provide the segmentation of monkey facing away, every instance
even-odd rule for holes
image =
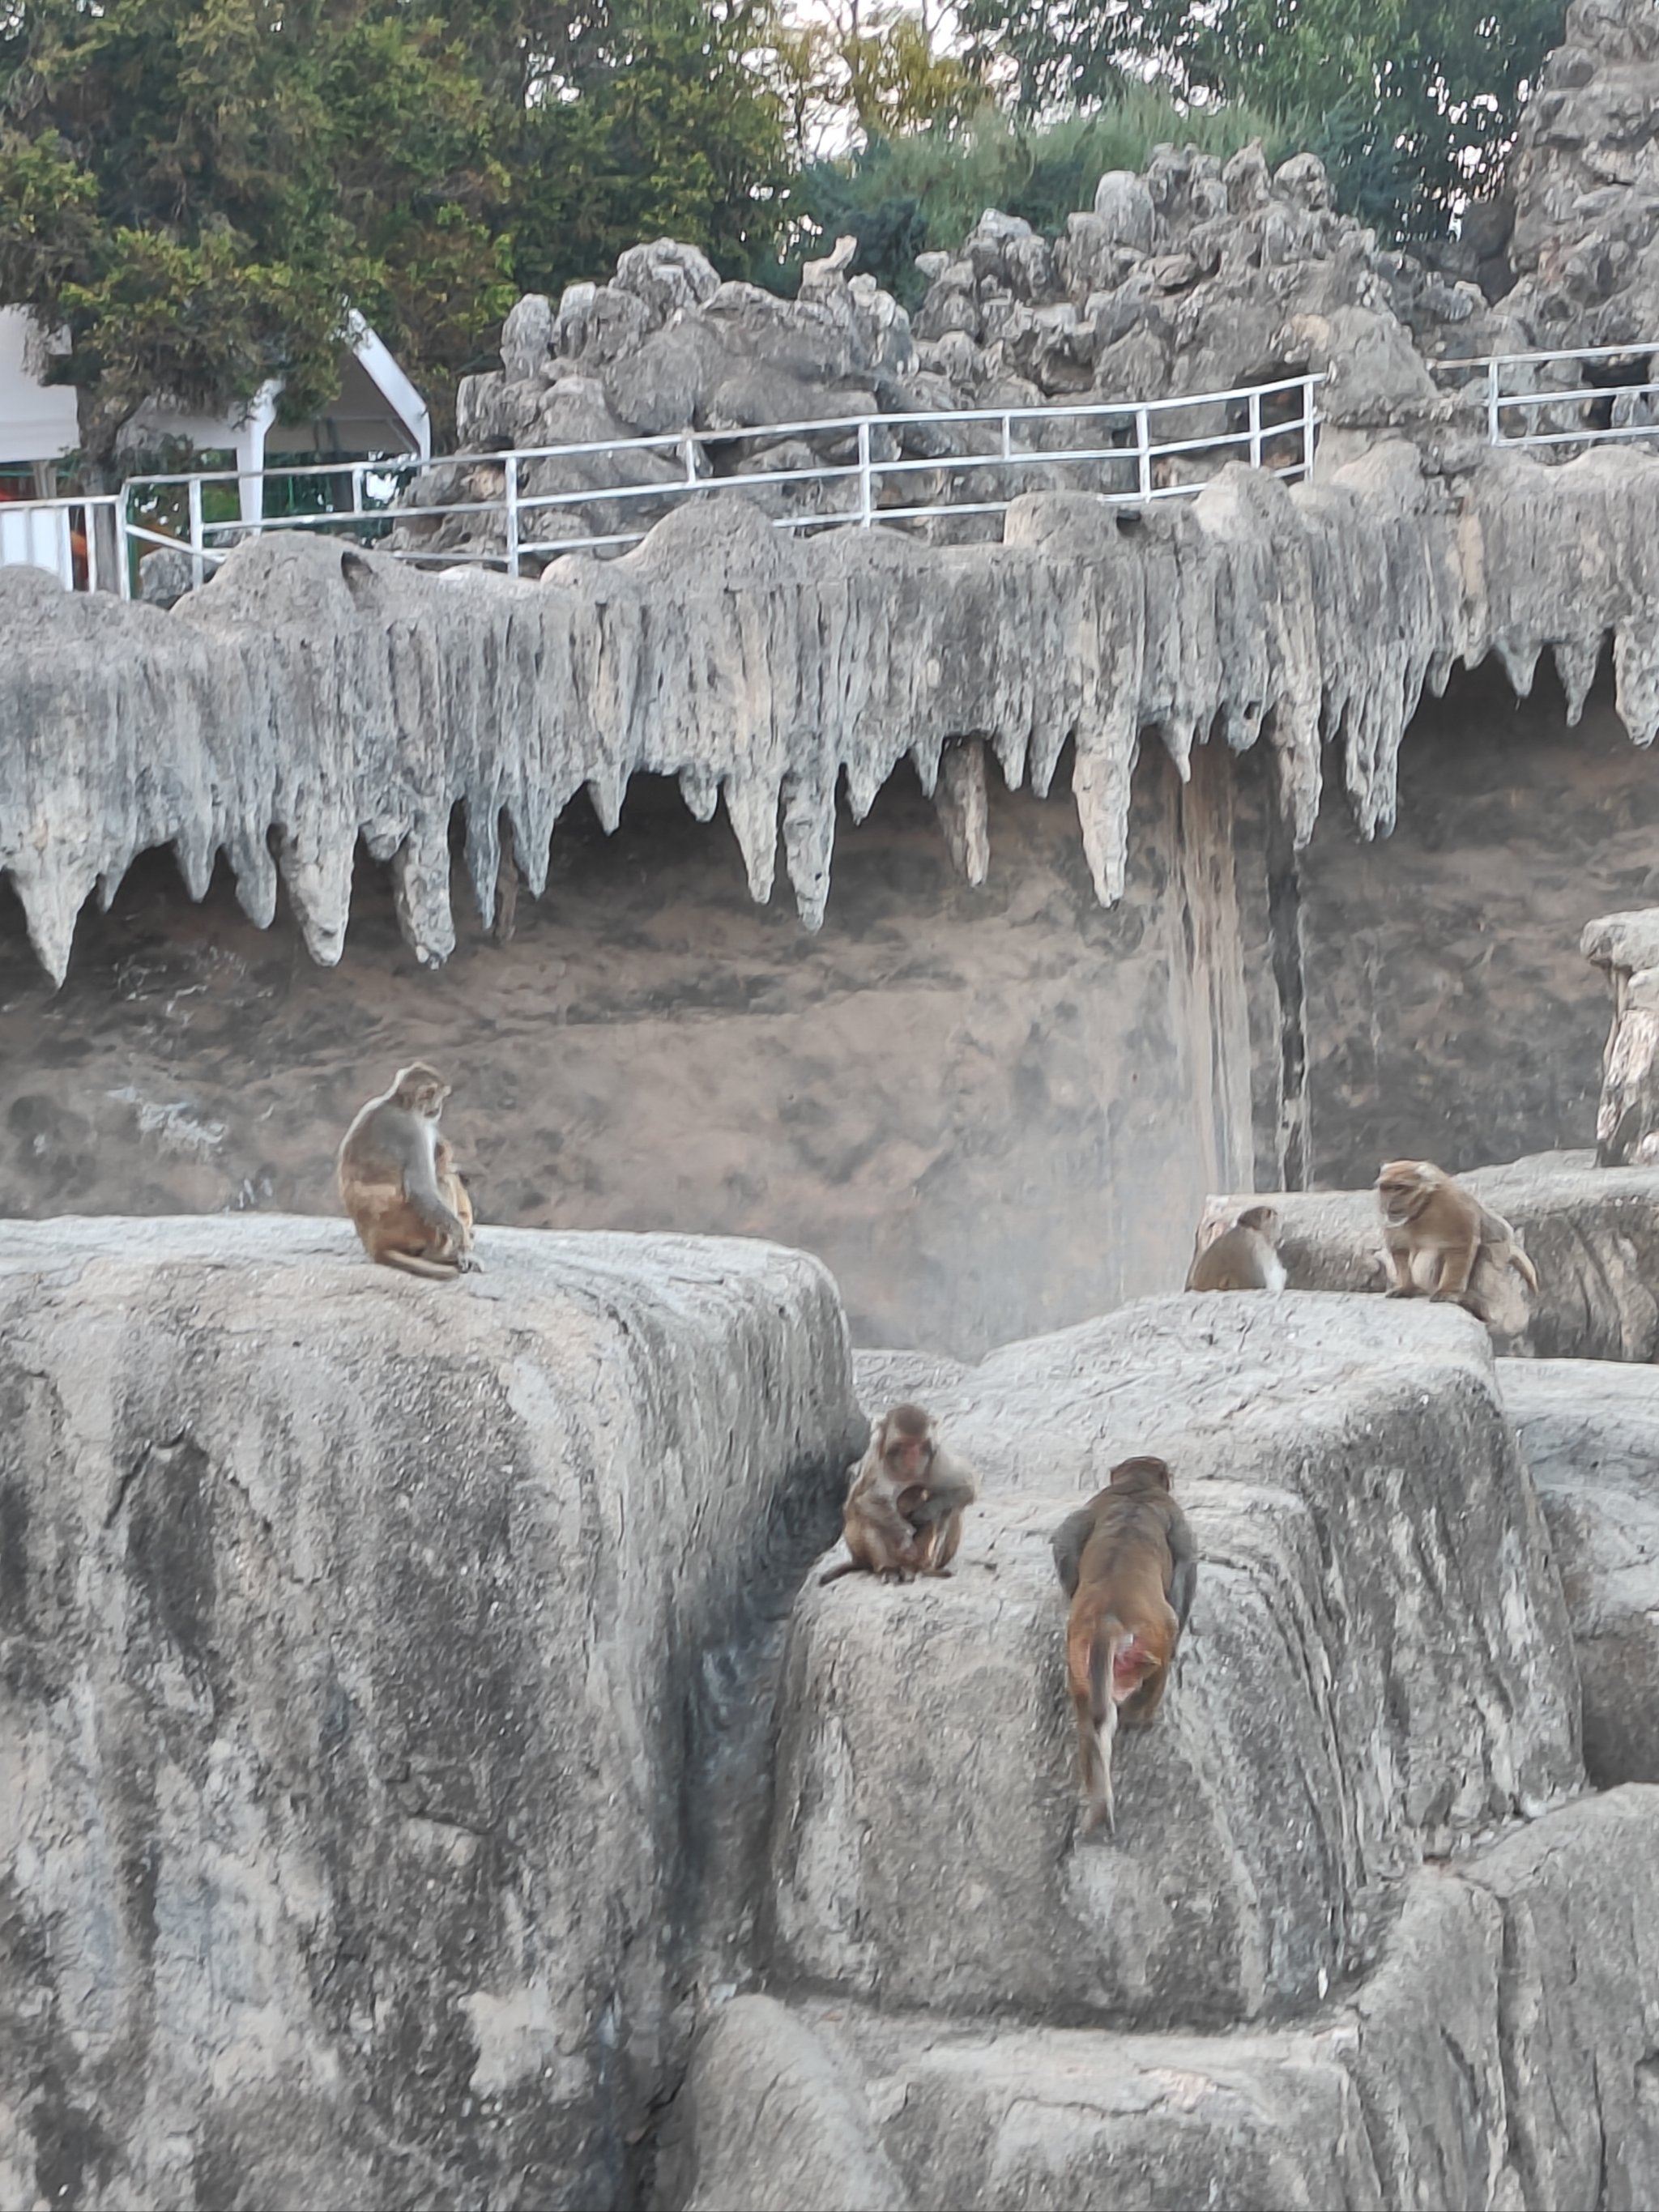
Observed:
[[[939,1445],[933,1417],[919,1406],[907,1403],[892,1407],[874,1423],[865,1458],[851,1468],[842,1528],[850,1558],[819,1577],[821,1584],[860,1571],[903,1583],[916,1575],[945,1576],[960,1544],[963,1511],[978,1494],[974,1471]]]
[[[1157,1715],[1192,1602],[1197,1572],[1197,1550],[1182,1510],[1171,1495],[1170,1468],[1160,1458],[1137,1455],[1113,1468],[1108,1486],[1062,1523],[1052,1540],[1056,1568],[1070,1606],[1066,1635],[1066,1683],[1075,1711],[1083,1786],[1088,1805],[1085,1833],[1102,1826],[1115,1833],[1110,1757],[1119,1720],[1134,1728],[1150,1725]]]
[[[1390,1283],[1387,1296],[1407,1298],[1422,1294],[1413,1263],[1424,1255],[1433,1267],[1428,1294],[1435,1300],[1458,1302],[1486,1323],[1492,1320],[1488,1298],[1502,1290],[1504,1271],[1513,1267],[1534,1295],[1540,1286],[1536,1272],[1510,1225],[1431,1162],[1399,1159],[1382,1165],[1376,1185]],[[1471,1281],[1478,1271],[1484,1279],[1477,1289]]]
[[[399,1071],[390,1091],[366,1104],[355,1118],[339,1149],[337,1167],[340,1196],[371,1259],[426,1278],[447,1280],[478,1265],[472,1255],[472,1209],[447,1143],[439,1133],[439,1119],[450,1088],[434,1069],[418,1061]]]
[[[1280,1217],[1272,1206],[1258,1205],[1243,1209],[1234,1225],[1195,1255],[1184,1286],[1188,1291],[1283,1291],[1287,1273],[1276,1249]]]

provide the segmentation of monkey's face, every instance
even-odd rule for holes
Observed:
[[[906,1484],[924,1483],[936,1449],[930,1432],[916,1435],[899,1431],[890,1434],[884,1455],[889,1468],[896,1480]]]
[[[1402,1226],[1414,1218],[1428,1202],[1433,1187],[1417,1163],[1390,1163],[1382,1169],[1376,1185],[1378,1199],[1384,1221],[1391,1225]]]

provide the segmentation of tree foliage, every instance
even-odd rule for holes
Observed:
[[[1020,216],[1047,234],[1059,233],[1071,211],[1091,205],[1096,183],[1108,168],[1141,168],[1154,145],[1165,141],[1194,144],[1224,159],[1255,137],[1263,138],[1271,160],[1294,151],[1293,142],[1273,118],[1241,106],[1188,112],[1161,89],[1139,84],[1096,111],[1041,128],[1024,127],[997,111],[982,111],[964,127],[939,124],[923,132],[874,137],[847,157],[809,165],[790,192],[791,261],[820,254],[840,234],[859,239],[858,264],[908,305],[915,305],[924,286],[913,264],[915,253],[928,248],[955,248],[988,206]]]
[[[1219,0],[1202,9],[1163,0],[964,0],[963,19],[975,65],[1004,82],[1016,113],[1026,116],[1113,100],[1131,80],[1154,76],[1194,107],[1239,102],[1277,114],[1329,161],[1344,204],[1402,237],[1441,232],[1460,200],[1494,187],[1526,88],[1564,27],[1565,0]]]

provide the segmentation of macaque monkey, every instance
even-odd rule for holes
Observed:
[[[1497,1288],[1506,1268],[1513,1267],[1535,1295],[1540,1285],[1536,1272],[1509,1224],[1437,1166],[1424,1161],[1400,1160],[1383,1164],[1376,1184],[1390,1282],[1389,1297],[1409,1297],[1422,1294],[1413,1266],[1419,1254],[1427,1255],[1434,1268],[1429,1294],[1434,1300],[1458,1302],[1486,1323],[1492,1317],[1484,1300],[1470,1285],[1477,1267],[1492,1273],[1486,1288]]]
[[[1276,1250],[1280,1217],[1271,1205],[1251,1206],[1240,1213],[1235,1224],[1195,1255],[1184,1286],[1188,1291],[1283,1291],[1286,1279],[1285,1268]]]
[[[1158,1710],[1195,1589],[1197,1551],[1185,1517],[1171,1494],[1170,1468],[1158,1457],[1137,1455],[1113,1468],[1108,1486],[1061,1524],[1052,1540],[1057,1572],[1071,1605],[1066,1633],[1066,1681],[1075,1711],[1083,1785],[1088,1805],[1084,1832],[1103,1826],[1115,1833],[1110,1757],[1119,1720],[1133,1728],[1151,1725]]]
[[[419,1061],[399,1071],[390,1091],[366,1104],[356,1116],[339,1149],[337,1167],[340,1196],[371,1259],[423,1277],[445,1280],[473,1268],[471,1205],[454,1165],[451,1147],[439,1134],[439,1118],[450,1088],[431,1067]]]
[[[849,1487],[844,1510],[843,1535],[851,1557],[819,1577],[823,1584],[850,1573],[866,1571],[902,1583],[917,1575],[945,1576],[960,1543],[963,1511],[978,1494],[975,1473],[939,1445],[932,1415],[912,1403],[893,1407],[874,1424],[866,1456],[848,1470]]]

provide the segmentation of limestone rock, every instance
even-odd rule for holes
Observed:
[[[1585,1761],[1591,1782],[1603,1789],[1624,1781],[1659,1782],[1659,1376],[1650,1367],[1620,1366],[1577,1359],[1512,1363],[1502,1370],[1504,1400],[1540,1497],[1561,1572],[1583,1684]]]
[[[797,1604],[782,1685],[772,1861],[778,1976],[892,2008],[1152,2025],[1235,2023],[1306,2010],[1372,1955],[1383,1888],[1428,1850],[1458,1850],[1523,1805],[1534,1809],[1577,1786],[1578,1691],[1562,1601],[1537,1506],[1500,1412],[1484,1333],[1464,1314],[1333,1299],[1215,1297],[1152,1301],[1055,1336],[1006,1348],[952,1381],[934,1364],[886,1355],[865,1403],[921,1394],[982,1480],[952,1580],[891,1589],[860,1577],[806,1588]],[[1146,1449],[1167,1457],[1205,1562],[1177,1680],[1155,1729],[1119,1744],[1117,1841],[1110,1848],[1078,1836],[1075,1739],[1063,1687],[1063,1606],[1048,1547],[1051,1532],[1124,1455]],[[1444,1522],[1446,1469],[1457,1468],[1456,1539]],[[919,1881],[916,1869],[947,1864],[950,1882]]]
[[[744,2152],[776,2140],[778,2112],[803,2115],[804,2139],[845,2159],[853,2186],[837,2203],[984,2212],[1177,2212],[1206,2201],[1337,2212],[1599,2205],[1639,2212],[1659,2186],[1659,2119],[1644,2087],[1659,1924],[1659,1791],[1626,1787],[1563,1808],[1449,1867],[1426,1868],[1408,1880],[1376,1970],[1304,2023],[1221,2035],[1124,2033],[865,2006],[803,1994],[787,2003],[745,1997],[708,2019],[672,2126],[698,2153],[672,2172],[686,2193],[659,2196],[659,2212],[754,2198],[715,2191],[755,2172]],[[864,2177],[878,2158],[884,2193],[864,2194]],[[786,2147],[775,2171],[792,2179],[805,2162]],[[760,2004],[765,2003],[766,2063],[757,2063]]]
[[[1603,1083],[1597,1114],[1597,1162],[1602,1166],[1653,1166],[1659,1158],[1659,909],[1644,909],[1601,917],[1586,925],[1580,944],[1584,956],[1606,970],[1613,992],[1613,1017],[1604,1057]]]
[[[727,1790],[702,1841],[686,1826],[695,1741],[758,1589],[830,1528],[856,1420],[841,1309],[817,1263],[756,1242],[483,1232],[483,1274],[435,1286],[370,1266],[343,1223],[252,1218],[0,1225],[0,1492],[7,1551],[0,1847],[10,1879],[0,2159],[8,2201],[137,2206],[516,2202],[579,2208],[623,2202],[629,2141],[678,2073],[697,1865],[753,1857],[755,1814]]]

